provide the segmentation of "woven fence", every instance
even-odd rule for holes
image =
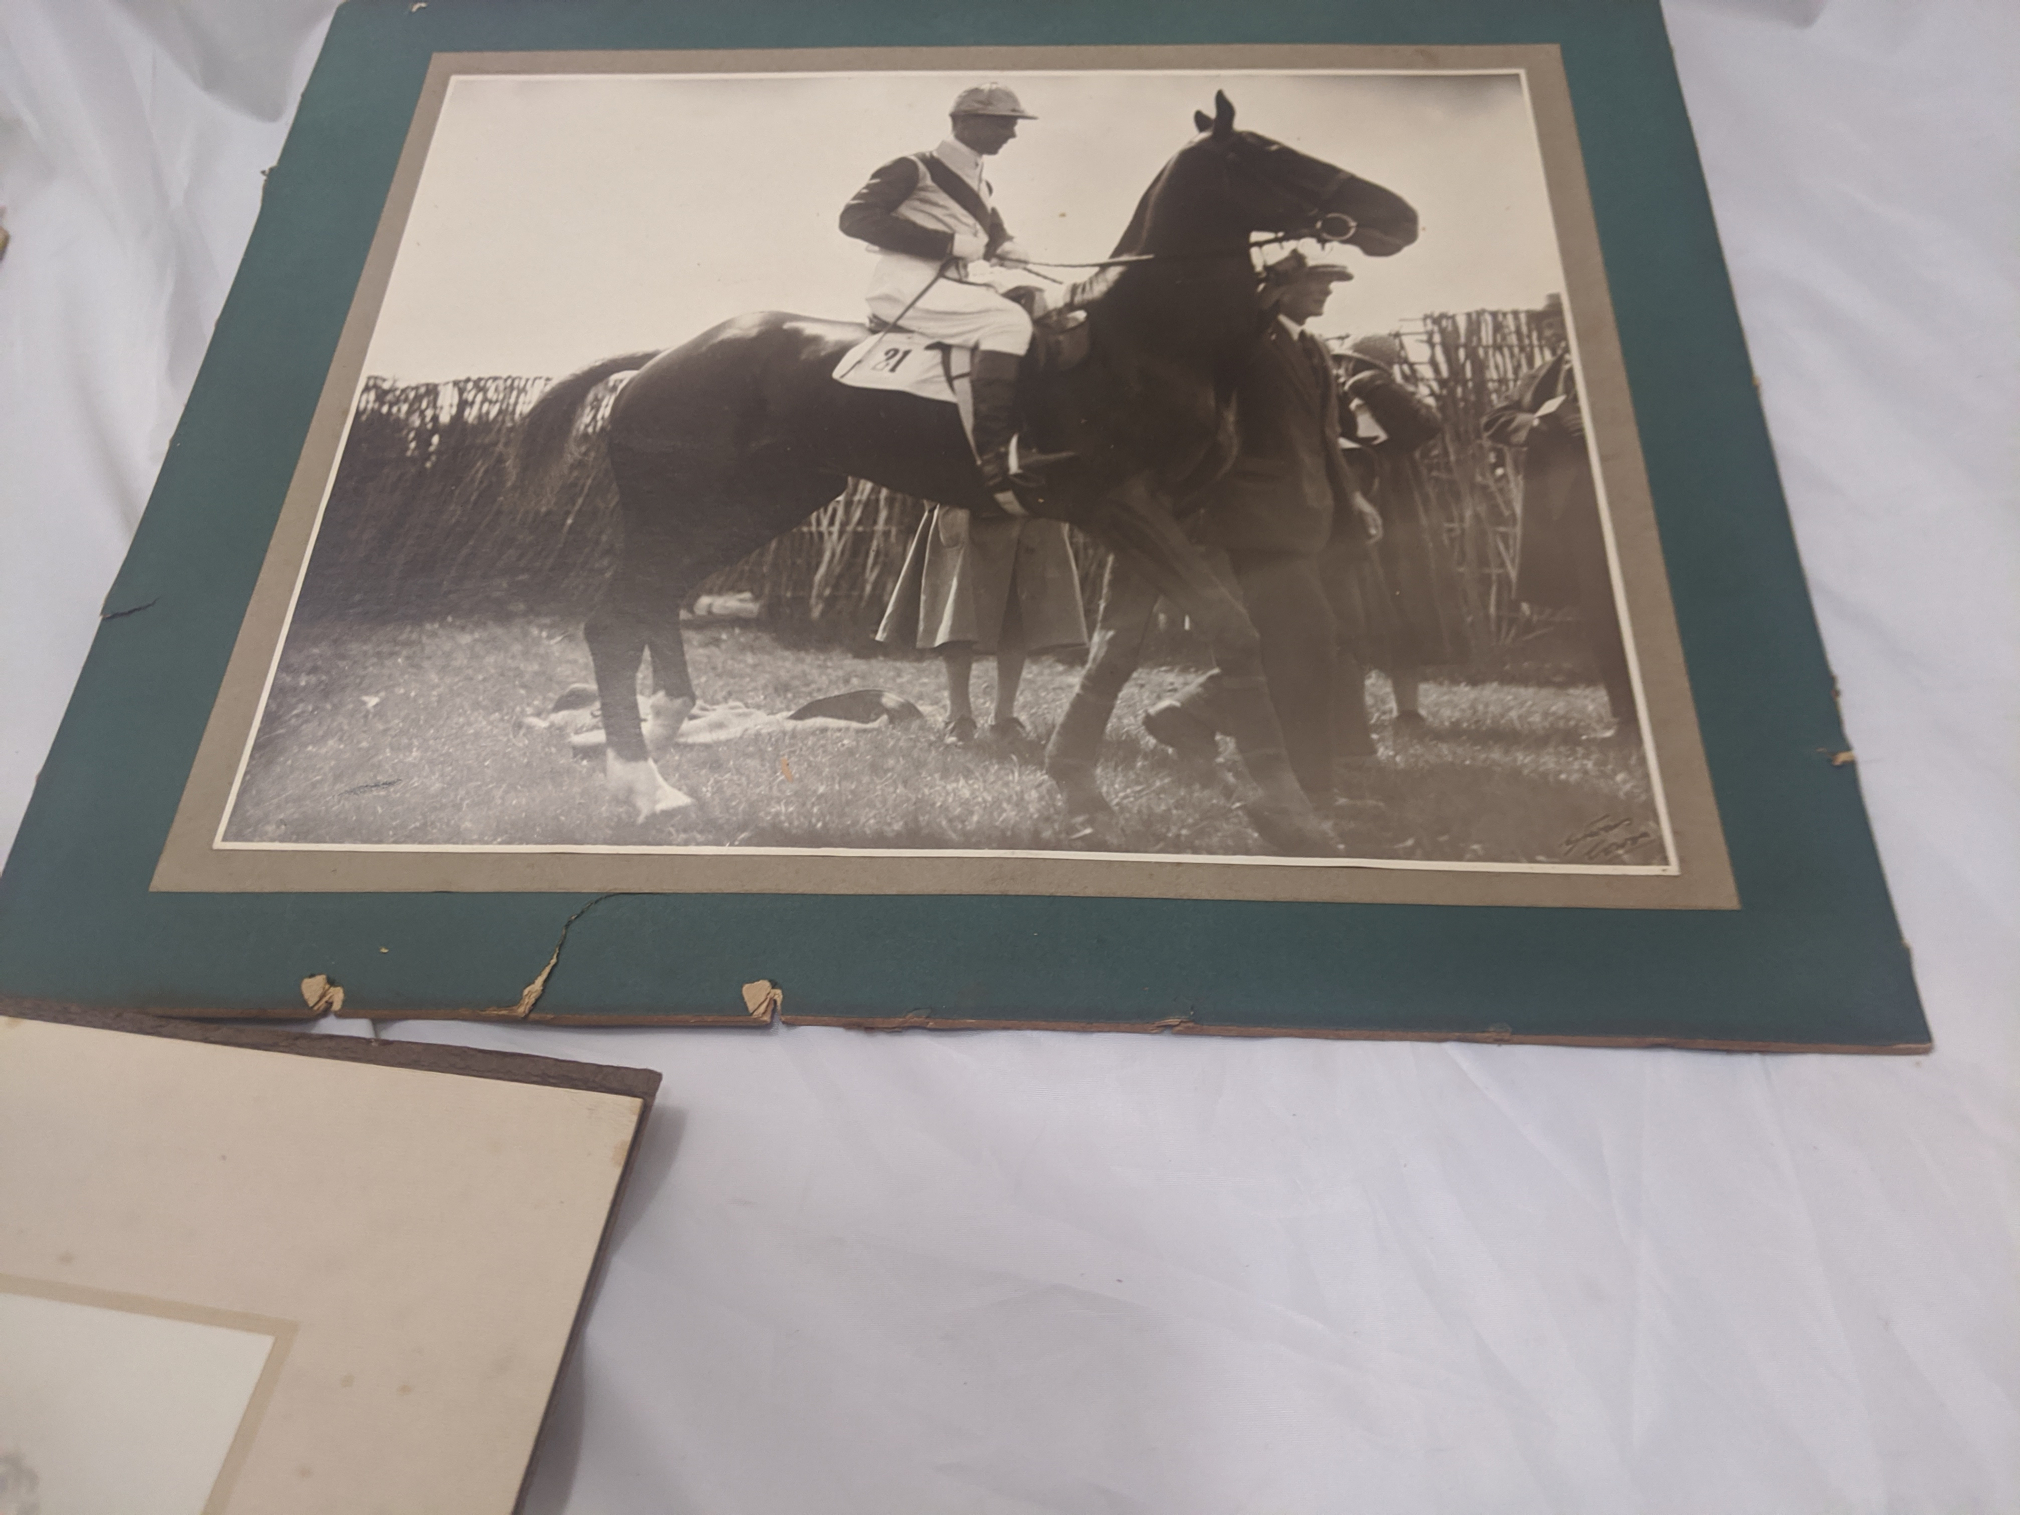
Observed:
[[[594,393],[558,482],[543,492],[515,486],[508,461],[518,421],[547,385],[543,379],[489,377],[408,386],[370,378],[359,397],[297,612],[304,617],[418,619],[445,615],[586,614],[619,551],[613,486],[597,439],[619,380]],[[1480,439],[1480,421],[1546,353],[1526,312],[1482,312],[1428,316],[1400,333],[1409,359],[1403,376],[1435,399],[1445,431],[1419,454],[1430,510],[1453,556],[1472,629],[1485,640],[1505,643],[1524,622],[1513,596],[1518,483],[1507,457]],[[713,576],[701,593],[751,592],[770,621],[809,624],[856,636],[882,616],[923,509],[918,503],[876,488],[853,489],[749,558]],[[1096,603],[1107,554],[1078,533],[1073,540],[1089,607]]]
[[[1435,401],[1444,422],[1441,433],[1416,454],[1428,513],[1449,548],[1476,642],[1506,643],[1531,623],[1514,596],[1520,504],[1519,466],[1507,452],[1484,441],[1480,427],[1487,413],[1513,395],[1522,377],[1550,356],[1532,311],[1477,311],[1463,314],[1432,314],[1398,332],[1408,359],[1398,374]]]
[[[401,386],[374,378],[364,384],[324,510],[297,616],[399,619],[586,609],[606,579],[619,546],[614,491],[600,446],[575,449],[554,487],[545,492],[512,488],[510,451],[519,419],[547,386],[545,378],[490,377]],[[599,427],[615,389],[609,386],[592,398],[586,423]]]

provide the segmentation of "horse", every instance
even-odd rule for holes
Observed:
[[[1124,571],[1172,601],[1204,633],[1227,688],[1226,726],[1260,795],[1244,809],[1266,842],[1289,854],[1337,855],[1337,846],[1293,777],[1263,679],[1256,631],[1180,524],[1185,501],[1229,466],[1236,448],[1233,383],[1272,319],[1258,308],[1255,237],[1342,243],[1376,258],[1400,252],[1418,236],[1416,211],[1396,193],[1234,123],[1234,106],[1217,91],[1213,117],[1195,112],[1196,132],[1146,189],[1086,311],[1090,350],[1073,368],[1043,374],[1029,358],[1018,380],[1021,434],[1049,460],[1029,505],[1032,513],[1073,523],[1107,546]],[[555,382],[523,418],[514,461],[522,479],[550,477],[593,390],[610,377],[635,369],[610,407],[605,445],[618,496],[624,543],[613,575],[584,628],[604,712],[606,782],[644,818],[692,804],[659,773],[650,747],[672,738],[694,703],[678,615],[700,582],[806,519],[857,477],[986,516],[1004,512],[984,482],[954,406],[907,394],[845,386],[831,377],[840,358],[867,335],[866,326],[774,312],[739,315],[666,352],[623,354]],[[1097,752],[1115,697],[1082,687],[1049,742],[1045,765],[1084,836],[1111,814],[1096,779]],[[645,651],[651,651],[652,692],[642,718],[636,683]]]

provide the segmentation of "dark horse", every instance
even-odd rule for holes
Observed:
[[[1264,838],[1285,851],[1325,855],[1337,850],[1288,768],[1279,723],[1264,686],[1256,631],[1178,523],[1186,499],[1229,466],[1235,448],[1233,382],[1265,330],[1250,247],[1257,232],[1348,243],[1375,257],[1396,253],[1417,238],[1416,212],[1394,193],[1234,124],[1234,106],[1217,94],[1216,113],[1153,180],[1115,251],[1129,262],[1088,308],[1089,357],[1065,372],[1036,374],[1028,361],[1020,390],[1024,436],[1043,453],[1069,455],[1048,467],[1034,512],[1074,523],[1110,547],[1121,566],[1173,601],[1206,636],[1229,693],[1228,724],[1261,797],[1247,811]],[[526,416],[517,455],[521,470],[538,477],[562,456],[588,394],[609,376],[636,368],[612,405],[606,444],[624,522],[621,561],[585,629],[601,696],[609,783],[644,816],[691,803],[659,775],[646,739],[669,740],[694,704],[679,624],[680,608],[701,581],[797,524],[836,496],[852,475],[925,499],[996,515],[952,404],[838,384],[830,375],[866,327],[769,312],[737,317],[668,352],[610,358],[554,384]],[[1081,690],[1051,740],[1046,765],[1075,817],[1091,821],[1108,811],[1095,781],[1095,761],[1114,697]],[[641,718],[635,681],[649,647],[654,681],[650,734]]]

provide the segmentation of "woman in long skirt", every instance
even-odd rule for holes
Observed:
[[[988,736],[1009,745],[1030,745],[1031,739],[1015,710],[1027,655],[1035,651],[1086,646],[1087,635],[1077,569],[1064,523],[1040,519],[974,517],[968,510],[932,504],[915,535],[877,637],[880,641],[939,652],[946,669],[949,711],[944,739],[964,745],[975,740],[978,729],[971,701],[971,673],[975,657],[994,655],[996,667],[994,708]]]

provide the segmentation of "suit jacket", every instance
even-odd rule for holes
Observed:
[[[1332,539],[1336,515],[1349,522],[1354,489],[1340,452],[1339,409],[1330,357],[1316,338],[1275,319],[1235,385],[1238,452],[1230,470],[1202,492],[1203,510],[1193,535],[1201,544],[1236,550],[1319,554]]]
[[[1524,510],[1537,506],[1553,516],[1561,513],[1571,494],[1592,489],[1586,440],[1563,425],[1560,416],[1579,413],[1575,373],[1568,352],[1558,354],[1524,376],[1512,398],[1489,412],[1482,422],[1482,433],[1488,441],[1523,451]],[[1537,414],[1550,401],[1561,398],[1565,402],[1551,417]]]

